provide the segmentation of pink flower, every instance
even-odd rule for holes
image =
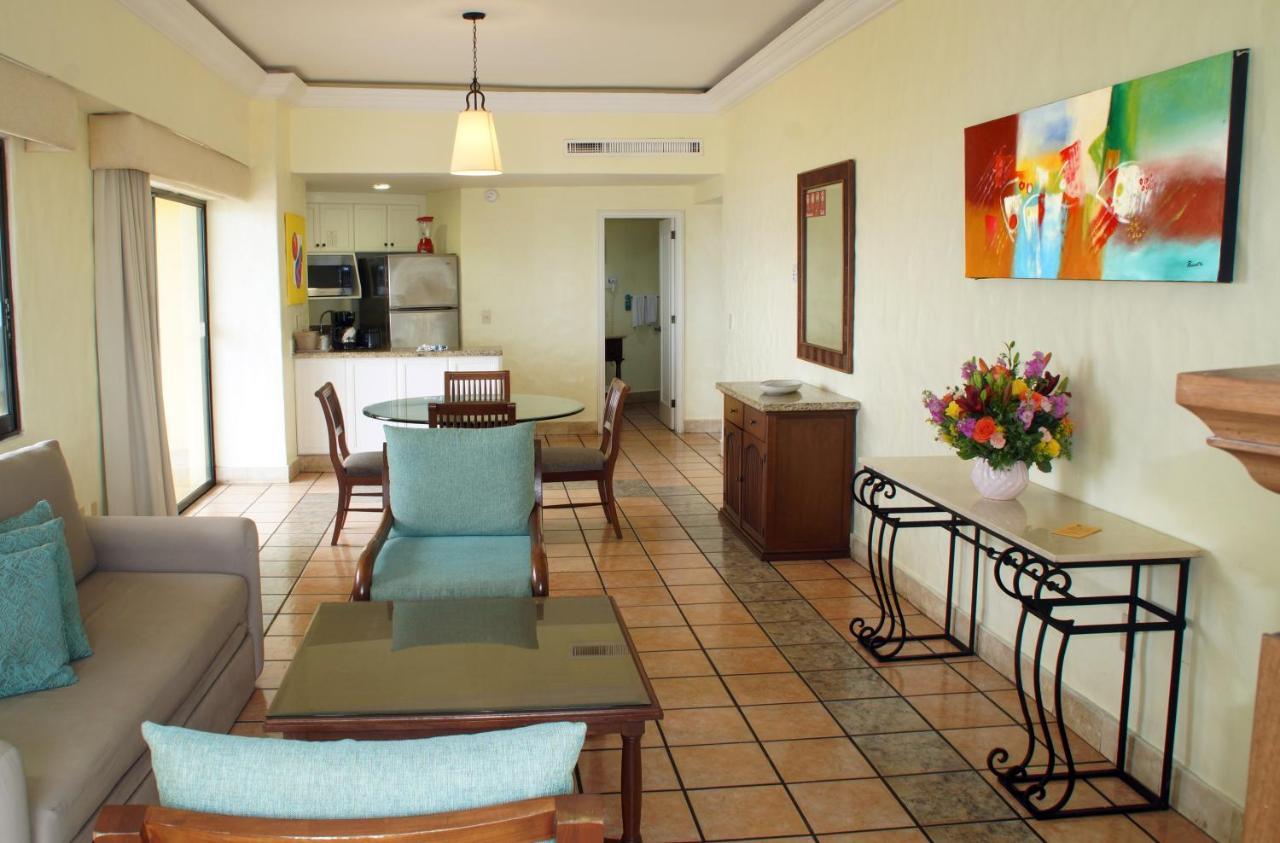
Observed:
[[[1041,441],[1045,443],[1053,440],[1053,436],[1051,432],[1047,428],[1042,426],[1040,429],[1041,437]]]
[[[993,434],[989,440],[989,444],[995,449],[999,450],[1004,448],[1006,444],[1006,440],[1002,430],[997,429],[996,433]]]

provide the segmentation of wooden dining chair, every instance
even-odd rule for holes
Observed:
[[[350,452],[346,441],[344,420],[338,396],[331,382],[327,382],[314,394],[319,400],[324,414],[327,428],[330,458],[337,480],[339,491],[338,501],[331,544],[336,546],[348,512],[381,512],[383,507],[351,507],[351,497],[382,497],[383,475],[383,458],[381,452]],[[377,491],[355,491],[356,488],[377,487]]]
[[[487,428],[511,425],[516,423],[516,413],[515,404],[510,402],[482,401],[467,400],[432,403],[428,405],[428,423],[430,427],[471,428]]]
[[[559,843],[600,843],[604,840],[603,805],[599,797],[575,795],[532,799],[486,807],[421,816],[348,820],[288,820],[218,815],[144,805],[110,805],[103,808],[95,824],[92,838],[95,843],[207,843],[215,840],[219,843],[367,843],[374,840],[384,843],[459,843],[463,841],[483,841],[487,843],[529,843],[553,839]]]
[[[495,371],[446,371],[444,382],[444,398],[445,402],[472,401],[505,402],[510,400],[510,373],[507,369]]]
[[[601,441],[598,448],[561,446],[544,448],[542,452],[543,482],[565,482],[595,480],[599,491],[600,502],[546,504],[543,508],[558,508],[602,505],[608,522],[613,526],[616,537],[621,538],[622,532],[616,508],[613,486],[614,469],[620,450],[624,405],[631,388],[617,377],[610,382],[603,416]]]

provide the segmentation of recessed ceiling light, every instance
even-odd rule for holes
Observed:
[[[387,183],[376,183],[372,185],[373,190],[384,191],[391,189],[391,185]]]

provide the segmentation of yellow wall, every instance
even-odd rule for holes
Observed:
[[[1035,480],[1203,546],[1209,555],[1194,562],[1176,756],[1193,774],[1239,803],[1243,798],[1260,633],[1280,625],[1280,525],[1276,497],[1256,486],[1230,456],[1205,446],[1203,424],[1173,402],[1178,371],[1276,362],[1280,251],[1280,164],[1270,123],[1280,89],[1280,4],[1250,0],[1215,3],[1211,10],[1198,0],[1080,0],[1064,13],[1061,4],[969,0],[963,3],[913,1],[899,3],[744,102],[729,114],[730,157],[724,180],[724,274],[735,329],[724,333],[728,379],[791,375],[860,398],[859,455],[944,454],[923,421],[919,392],[955,382],[960,361],[975,352],[993,356],[1005,339],[1054,352],[1055,367],[1071,375],[1078,411],[1077,459]],[[973,280],[963,278],[963,127],[1236,47],[1252,47],[1236,277],[1232,285]],[[844,375],[795,360],[794,179],[798,172],[851,157],[858,162],[854,374]],[[1115,640],[1074,643],[1067,672],[1069,684],[1113,712],[1120,654]],[[1143,736],[1157,743],[1163,725],[1156,696],[1163,646],[1153,646],[1139,663],[1151,681],[1138,714]],[[906,539],[910,570],[940,591],[943,585],[933,546]],[[1012,608],[989,588],[983,619],[990,629],[1012,640]],[[1155,595],[1169,600],[1169,581],[1160,580]]]
[[[0,53],[61,81],[118,110],[132,112],[244,162],[247,151],[246,127],[248,99],[115,0],[6,0],[0,6]]]
[[[605,246],[606,276],[618,282],[613,292],[606,289],[606,335],[623,335],[624,379],[630,386],[633,393],[656,392],[660,389],[661,342],[662,335],[651,326],[633,327],[632,318],[639,294],[660,295],[659,250],[659,221],[655,219],[608,219],[606,223]],[[632,297],[633,310],[626,310],[627,295]]]
[[[503,188],[497,202],[485,202],[483,189],[463,189],[461,195],[462,328],[465,346],[499,345],[504,349],[504,364],[512,370],[513,390],[573,396],[587,407],[580,421],[598,418],[603,352],[597,331],[600,321],[599,212],[613,210],[690,210],[693,190],[685,186],[651,187],[575,187]],[[686,301],[715,302],[718,296],[719,276],[707,255],[685,256]],[[688,418],[713,418],[716,400],[712,381],[689,382]],[[720,321],[720,313],[701,308],[688,310],[684,336],[692,338]],[[708,367],[703,355],[719,353],[700,345],[686,352],[686,367]],[[480,324],[482,310],[491,311],[491,324]]]
[[[726,154],[721,117],[708,115],[546,114],[498,113],[495,118],[505,172],[513,174],[579,176],[602,173],[694,175],[719,173]],[[448,173],[456,122],[456,113],[305,108],[293,112],[292,159],[294,170],[301,173]],[[704,139],[704,153],[696,156],[567,158],[562,147],[565,139],[600,137],[695,137]]]
[[[102,493],[92,254],[92,182],[87,159],[87,118],[81,114],[79,146],[72,152],[25,152],[23,141],[7,141],[11,263],[22,434],[0,441],[0,452],[48,439],[60,440],[82,508],[100,507]]]

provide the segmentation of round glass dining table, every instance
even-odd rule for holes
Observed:
[[[576,400],[557,396],[521,393],[511,393],[511,400],[516,406],[517,422],[550,420],[574,415],[584,410],[584,405]],[[362,411],[365,416],[384,421],[414,424],[428,424],[428,405],[444,401],[444,396],[424,396],[378,402],[365,406]]]

